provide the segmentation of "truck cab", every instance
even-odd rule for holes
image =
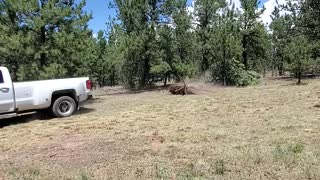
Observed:
[[[10,74],[7,68],[0,66],[0,119],[13,117],[23,115],[23,113],[28,113],[43,109],[49,109],[55,117],[67,117],[72,115],[81,103],[91,98],[91,82],[88,77],[46,80],[23,82],[12,82]]]
[[[15,97],[13,85],[10,74],[7,68],[1,67],[0,68],[0,116],[1,114],[14,113],[15,111],[15,106],[16,108],[15,101]]]

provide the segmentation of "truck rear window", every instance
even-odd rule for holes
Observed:
[[[3,83],[4,83],[3,76],[1,70],[0,71],[0,84]]]

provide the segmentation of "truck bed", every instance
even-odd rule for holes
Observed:
[[[48,108],[51,104],[51,96],[53,92],[63,90],[76,90],[76,94],[79,98],[79,103],[89,98],[85,95],[88,93],[85,87],[85,82],[90,78],[70,78],[66,79],[44,80],[39,81],[19,82],[14,82],[13,84],[15,91],[16,105],[19,111],[23,111],[31,109],[39,109]]]

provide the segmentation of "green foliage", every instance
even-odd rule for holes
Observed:
[[[173,15],[173,19],[175,26],[174,31],[173,29],[175,44],[174,53],[175,57],[171,65],[172,70],[174,75],[180,80],[180,78],[185,78],[192,75],[194,70],[194,62],[192,61],[193,57],[192,58],[193,44],[193,35],[191,31],[190,33],[191,25],[191,17],[187,14],[186,7],[186,1],[181,1],[176,12]]]
[[[224,175],[225,171],[226,171],[225,164],[223,160],[217,160],[215,163],[215,167],[214,165],[215,169],[215,174],[220,175]]]
[[[260,77],[260,75],[254,71],[249,71],[245,70],[245,68],[241,63],[237,62],[233,62],[230,66],[230,68],[227,75],[227,80],[230,84],[231,85],[242,86],[246,86],[258,84],[258,81]]]
[[[161,163],[157,163],[156,165],[155,163],[156,178],[159,179],[168,179],[169,177],[169,171],[165,164]]]
[[[272,51],[272,69],[278,69],[279,73],[279,75],[284,75],[286,63],[285,58],[285,48],[288,42],[290,31],[290,18],[288,15],[284,16],[280,16],[280,9],[276,6],[271,17],[273,21],[271,22],[270,27],[273,31],[272,36],[272,44],[273,42]]]
[[[241,34],[242,41],[241,42],[243,50],[242,55],[242,60],[246,70],[249,70],[256,61],[262,59],[266,57],[266,53],[265,44],[267,42],[265,38],[265,30],[261,24],[257,20],[264,11],[265,10],[264,6],[261,10],[258,8],[259,0],[240,0],[242,9],[243,7],[243,12],[240,16]]]
[[[15,0],[0,1],[0,64],[9,67],[14,80],[31,80],[59,78],[81,76],[89,76],[98,86],[122,84],[133,89],[151,86],[156,82],[161,81],[165,84],[170,80],[183,81],[188,77],[192,77],[210,74],[210,79],[225,85],[248,86],[259,82],[260,73],[266,74],[270,70],[278,70],[279,75],[284,75],[285,71],[289,71],[300,79],[304,73],[315,73],[320,72],[320,37],[319,16],[320,8],[315,0],[300,1],[276,7],[272,15],[272,22],[268,30],[264,26],[259,19],[264,10],[259,8],[257,0],[241,0],[242,11],[237,10],[234,5],[228,3],[224,0],[195,0],[195,11],[191,13],[187,11],[187,0],[140,0],[134,1],[114,0],[111,7],[116,8],[118,18],[109,20],[107,31],[99,31],[95,37],[87,25],[92,16],[83,10],[87,1],[60,0],[52,1],[43,0],[37,1]],[[281,10],[290,12],[282,16]]]
[[[143,76],[144,60],[142,55],[144,52],[143,45],[144,43],[142,38],[137,35],[136,36],[133,32],[131,34],[127,36],[125,41],[124,58],[124,62],[122,70],[122,72],[124,75],[124,83],[130,87],[131,88],[138,88],[141,82],[141,80]]]
[[[92,58],[91,54],[94,48],[91,44],[92,38],[91,31],[87,29],[87,23],[92,16],[81,11],[85,5],[84,0],[77,4],[72,1],[48,1],[44,0],[36,1],[14,0],[0,1],[0,42],[1,46],[0,51],[1,55],[0,62],[9,68],[13,75],[13,80],[33,80],[37,79],[72,76],[76,76],[80,75],[85,62]],[[36,69],[29,70],[30,66]]]
[[[234,60],[226,62],[224,69],[223,67],[213,67],[212,72],[213,72],[212,76],[217,78],[213,80],[220,82],[225,80],[225,85],[235,85],[240,87],[242,86],[246,86],[258,84],[260,78],[260,74],[259,74],[254,71],[247,71],[242,63],[236,60]],[[221,74],[225,74],[222,77]]]
[[[303,73],[309,70],[311,63],[311,59],[310,46],[307,40],[303,35],[292,38],[291,42],[286,46],[285,51],[286,56],[288,60],[289,69],[298,77],[298,84],[302,83],[301,82],[301,78],[302,74]]]
[[[293,159],[295,159],[297,155],[301,154],[302,153],[304,149],[304,145],[300,143],[292,143],[285,146],[277,145],[273,151],[272,153],[273,153],[274,160],[278,161],[281,160],[288,160],[293,157]]]
[[[212,27],[217,26],[219,21],[219,10],[226,7],[227,5],[226,1],[222,0],[197,0],[199,1],[195,1],[195,15],[197,18],[196,20],[199,22],[197,26],[195,32],[196,30],[197,45],[196,47],[198,63],[200,67],[199,67],[201,71],[205,71],[209,69],[212,59],[213,61],[212,52],[212,48],[214,48],[210,42],[211,40],[212,35],[215,35],[212,30]]]
[[[302,153],[304,149],[304,145],[299,143],[294,143],[296,144],[290,144],[288,148],[288,151],[294,153],[294,154],[298,154]]]
[[[306,1],[288,2],[287,4],[276,7],[272,15],[272,20],[271,27],[273,31],[273,35],[272,39],[273,45],[273,63],[278,69],[280,75],[283,75],[285,70],[288,70],[298,78],[298,84],[300,84],[303,73],[314,73],[318,72],[318,60],[320,56],[319,49],[319,41],[320,23],[319,16],[318,16],[320,9],[318,2],[311,0]],[[280,9],[286,10],[288,13],[284,15],[280,15]]]
[[[241,21],[238,20],[238,13],[233,9],[226,8],[219,21],[219,26],[216,26],[212,35],[210,44],[213,48],[212,49],[213,59],[211,62],[211,67],[212,77],[214,81],[221,82],[225,85],[229,85],[246,86],[258,83],[257,82],[258,76],[250,70],[247,70],[242,62],[242,55],[243,51],[241,37]]]
[[[40,77],[39,76],[40,71],[39,66],[38,64],[34,63],[30,64],[32,65],[23,65],[25,64],[20,65],[19,70],[18,68],[17,79],[18,81],[31,80],[39,80]]]
[[[48,66],[44,67],[42,71],[40,73],[40,78],[43,79],[54,79],[66,77],[67,71],[63,66],[64,65],[53,63]]]
[[[192,38],[193,34],[190,30],[191,26],[191,19],[186,10],[186,0],[174,1],[170,0],[165,2],[160,0],[150,1],[125,1],[115,0],[115,4],[119,11],[118,16],[122,23],[120,25],[124,30],[122,45],[123,51],[121,71],[123,75],[124,83],[131,88],[142,88],[146,86],[152,85],[153,82],[164,79],[165,83],[168,77],[172,76],[178,80],[183,79],[192,74],[194,68],[191,55],[193,43]],[[169,21],[173,22],[174,27],[161,24]]]
[[[319,17],[320,12],[320,8],[319,1],[315,0],[305,0],[307,1],[303,1],[300,5],[300,15],[301,13],[299,20],[300,28],[308,39],[309,43],[312,44],[312,49],[311,53],[314,59],[315,59],[320,56],[320,48],[319,50],[320,42],[320,15]]]
[[[171,72],[172,70],[170,66],[167,62],[161,61],[157,64],[152,66],[150,72],[153,74],[166,74]]]
[[[80,178],[80,180],[90,180],[91,178],[85,173],[81,173]]]

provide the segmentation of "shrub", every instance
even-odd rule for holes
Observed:
[[[244,65],[238,61],[237,60],[233,60],[231,61],[227,61],[225,65],[226,67],[221,66],[223,65],[217,66],[215,66],[215,65],[211,67],[213,81],[223,82],[224,80],[226,83],[226,85],[235,85],[240,87],[258,84],[261,77],[257,72],[245,70]]]

